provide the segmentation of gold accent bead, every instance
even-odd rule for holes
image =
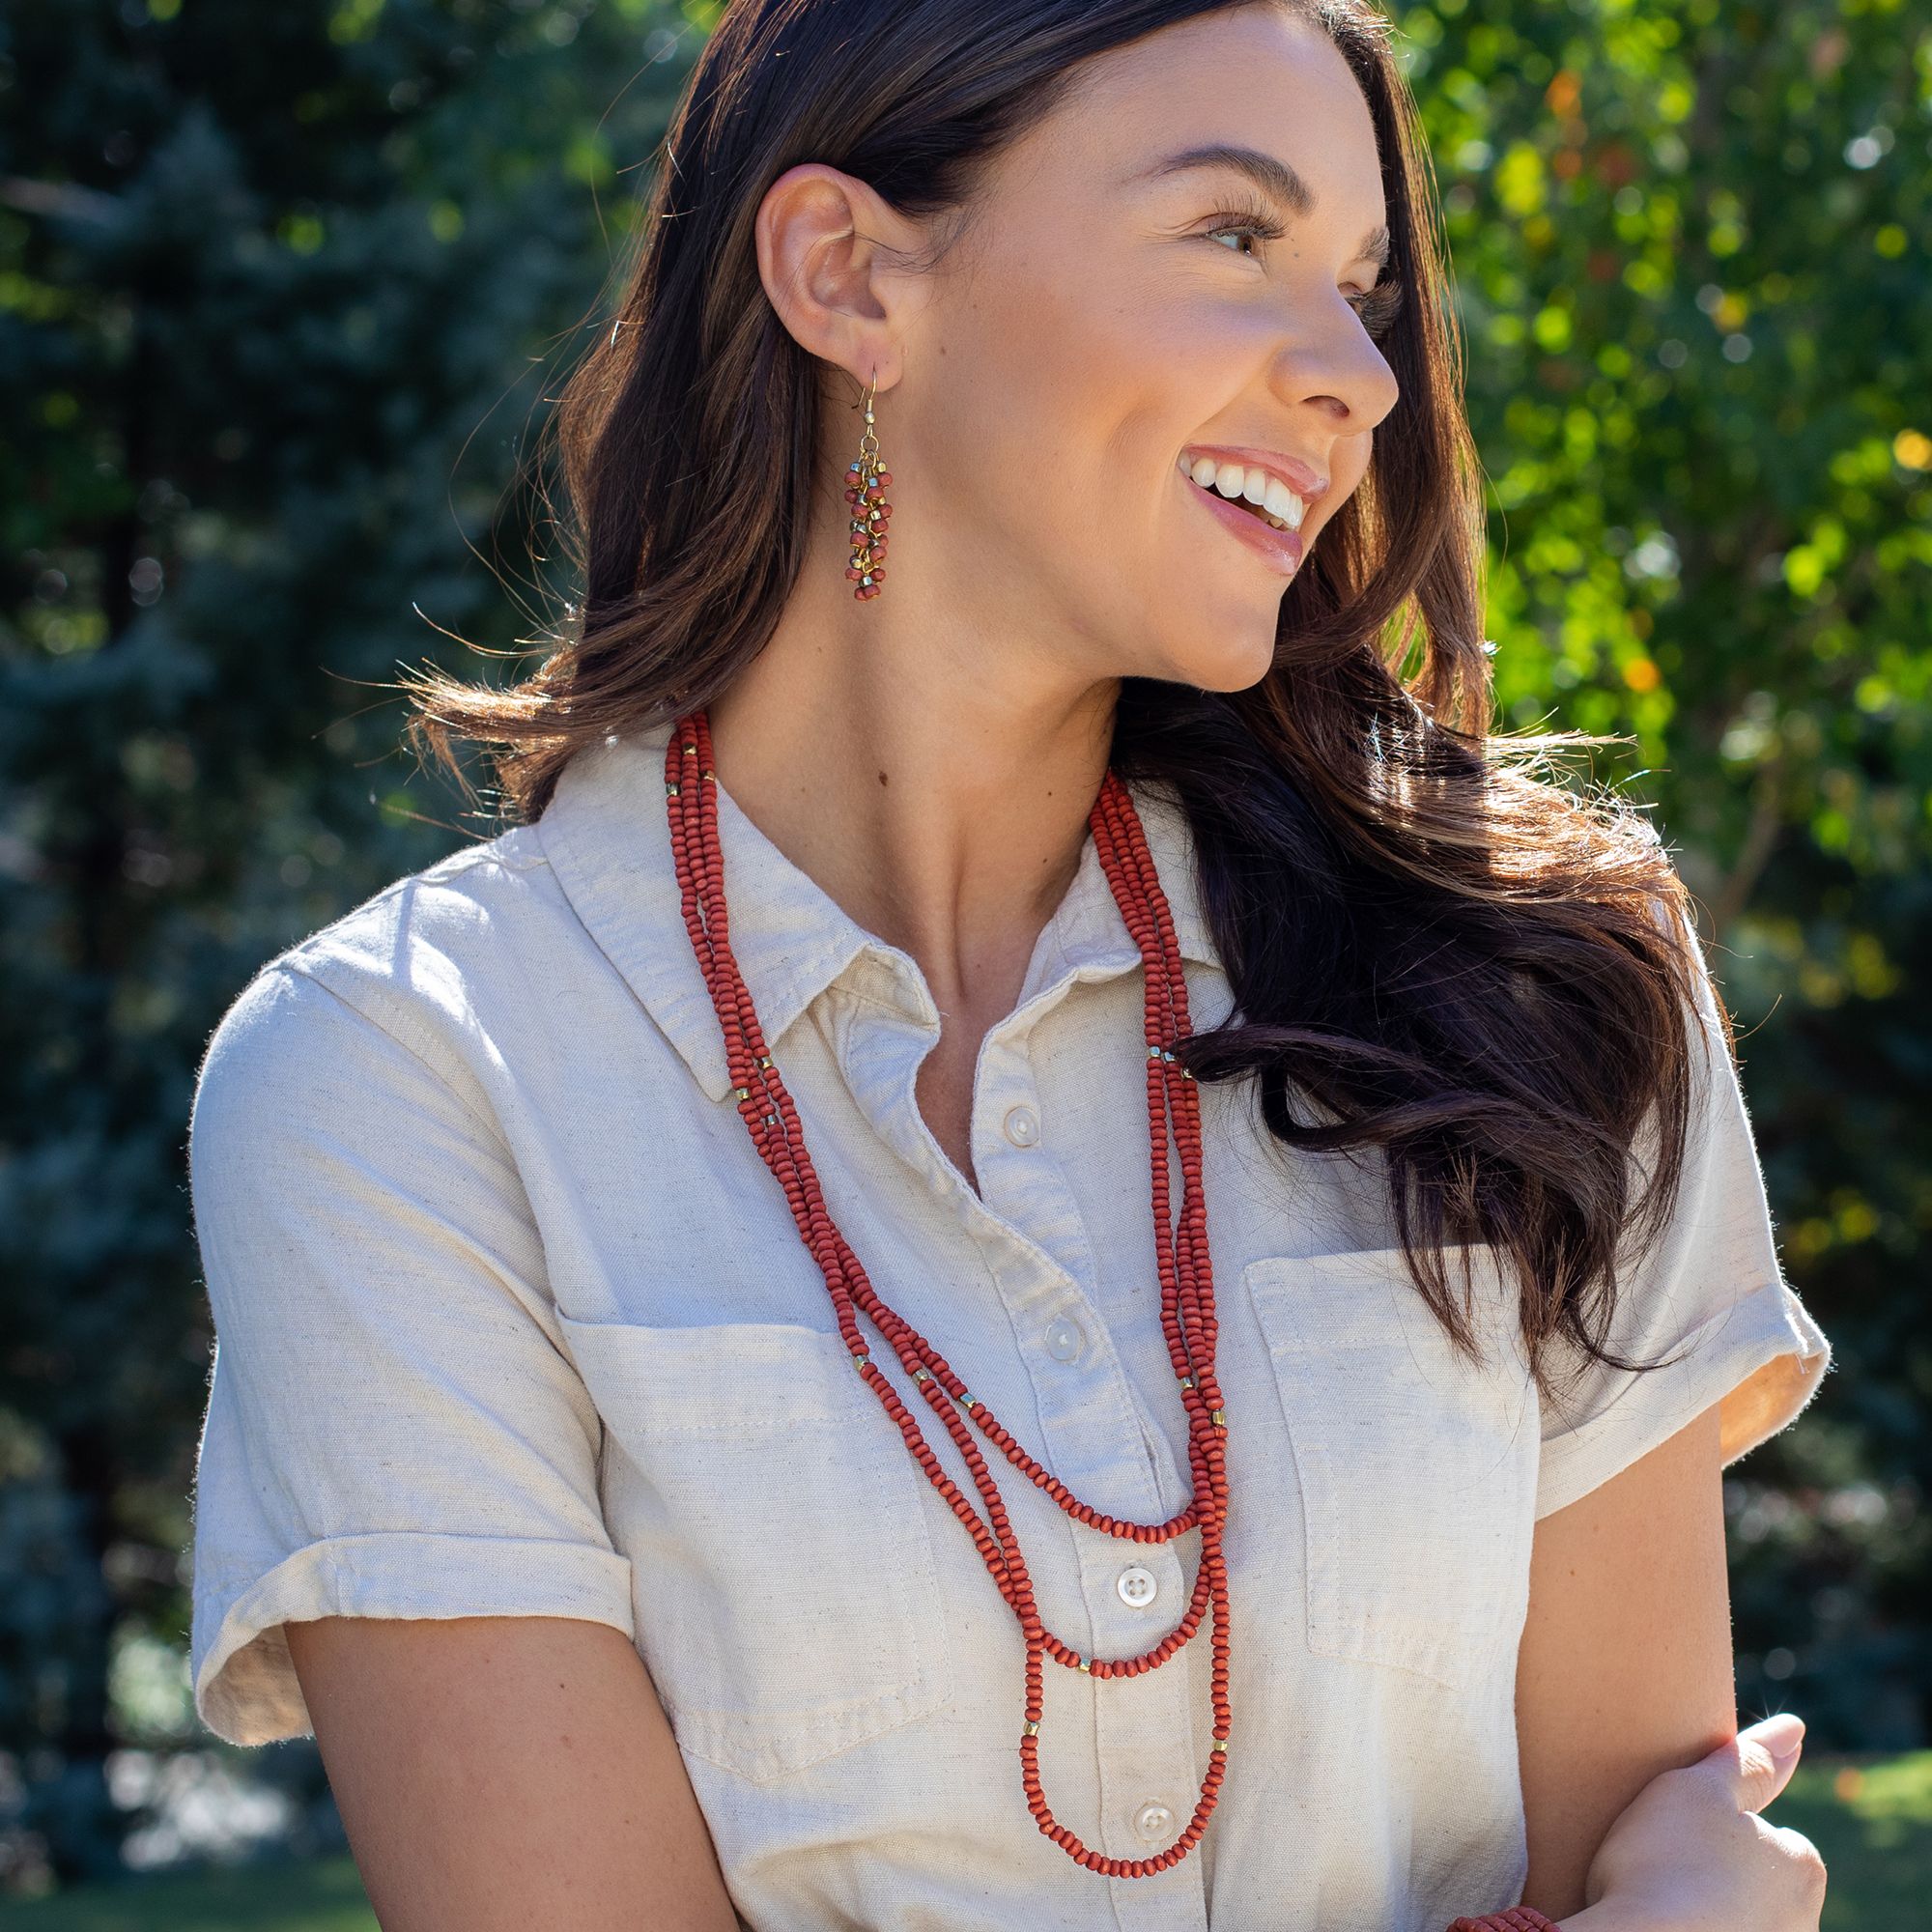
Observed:
[[[931,1379],[930,1372],[922,1366],[913,1372],[913,1378],[917,1381],[927,1381]]]
[[[710,768],[706,768],[701,772],[701,777],[706,780],[715,780],[715,774]]]
[[[667,796],[673,798],[680,796],[680,786],[675,782],[667,784],[666,789]]]
[[[1225,1410],[1218,1408],[1210,1411],[1210,1420],[1215,1426],[1225,1428]]]
[[[1027,1720],[1025,1724],[1024,1735],[1030,1737],[1037,1736],[1039,1731],[1039,1723],[1036,1720]]]
[[[775,1064],[769,1055],[758,1057],[757,1064],[763,1069],[771,1069]]]
[[[1194,1389],[1195,1384],[1194,1378],[1190,1375],[1184,1375],[1179,1378],[1179,1386],[1184,1390]]]
[[[1076,1666],[1079,1671],[1091,1674],[1091,1661],[1082,1657],[1078,1662]]]
[[[853,1357],[856,1368],[862,1369],[870,1365],[871,1358],[868,1352],[854,1352]]]
[[[979,1399],[967,1395],[961,1398],[962,1406],[968,1409],[974,1408],[980,1406]]]
[[[738,1086],[733,1089],[733,1093],[738,1099],[742,1100],[751,1097],[751,1089],[747,1086]]]
[[[686,742],[683,747],[684,755],[696,755],[698,749],[695,742]]]
[[[1228,1747],[1229,1739],[1217,1738],[1212,1741],[1210,1748],[1215,1752],[1226,1753]]]

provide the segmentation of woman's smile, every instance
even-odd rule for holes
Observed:
[[[1285,577],[1292,577],[1298,568],[1306,548],[1296,526],[1305,511],[1302,499],[1282,489],[1277,481],[1268,486],[1273,502],[1281,503],[1288,516],[1278,514],[1267,499],[1257,502],[1238,491],[1225,495],[1224,484],[1244,474],[1238,466],[1216,471],[1208,458],[1195,464],[1196,471],[1207,468],[1210,480],[1203,484],[1183,461],[1177,464],[1190,494],[1232,534]]]

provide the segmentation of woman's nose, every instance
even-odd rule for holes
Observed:
[[[1273,378],[1283,402],[1316,408],[1327,413],[1335,434],[1359,434],[1375,428],[1394,408],[1401,392],[1394,372],[1346,299],[1338,291],[1331,303],[1323,302],[1318,317],[1301,305],[1285,336]]]

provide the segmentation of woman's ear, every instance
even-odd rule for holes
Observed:
[[[768,189],[755,217],[754,233],[760,279],[778,316],[799,345],[821,360],[842,367],[864,385],[875,379],[882,393],[899,381],[899,345],[916,280],[898,266],[922,239],[917,225],[900,216],[865,182],[822,163],[802,163],[786,171]]]

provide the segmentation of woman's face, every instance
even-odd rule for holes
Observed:
[[[1264,488],[1292,525],[1301,497],[1298,546],[1310,550],[1367,469],[1374,429],[1397,401],[1396,379],[1372,336],[1384,205],[1372,118],[1345,60],[1321,31],[1265,5],[1200,16],[1089,63],[1077,93],[996,164],[967,236],[897,312],[898,381],[879,392],[876,426],[895,509],[886,596],[971,616],[968,628],[1082,678],[1133,674],[1241,690],[1267,672],[1296,548],[1212,486],[1243,471],[1242,500]]]

